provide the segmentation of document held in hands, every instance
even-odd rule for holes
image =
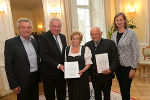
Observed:
[[[78,78],[81,76],[77,73],[79,73],[79,66],[78,61],[74,61],[76,62],[65,62],[64,65],[65,66],[64,77],[65,79],[72,78]]]
[[[105,53],[101,54],[96,54],[95,57],[96,57],[96,61],[98,73],[103,73],[101,72],[107,69],[109,69],[109,62],[108,57],[108,53]]]

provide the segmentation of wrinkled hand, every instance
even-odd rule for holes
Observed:
[[[21,90],[21,88],[19,86],[13,89],[13,93],[17,95],[18,94],[20,94]]]
[[[59,68],[63,73],[64,71],[64,66],[62,65],[60,65]]]
[[[129,78],[132,79],[135,75],[135,70],[131,69],[129,73]]]
[[[101,72],[106,75],[107,75],[111,73],[112,72],[108,69]]]

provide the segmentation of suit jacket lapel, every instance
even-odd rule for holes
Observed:
[[[51,44],[54,44],[52,45],[56,48],[57,52],[59,52],[61,54],[56,42],[56,41],[53,36],[51,32],[49,30],[47,33],[48,36],[46,37],[47,41]]]
[[[37,55],[37,48],[35,40],[31,38],[31,41],[36,52]]]
[[[102,37],[98,46],[100,50],[104,50],[102,49],[100,48],[103,48],[104,44],[101,42],[103,42],[103,38]]]
[[[66,42],[62,36],[63,35],[59,35],[62,43],[62,52],[65,48],[66,46],[65,43],[66,45],[65,41]]]
[[[117,39],[116,41],[117,37],[117,30],[114,34],[114,41],[117,47]]]
[[[96,47],[95,48],[95,44],[93,40],[92,41],[92,45],[91,46],[93,47],[90,48],[92,53],[93,54],[95,55],[92,55],[94,58],[96,53],[97,55],[97,50],[99,54],[100,53],[106,52],[104,50],[106,49],[103,49],[105,44],[101,43],[103,42],[103,38],[101,38],[99,45]]]
[[[101,47],[102,45],[102,37],[100,41],[100,42],[97,47],[95,47],[95,43],[92,39],[92,48],[95,49],[98,47]]]
[[[127,29],[126,29],[119,41],[118,44],[119,45],[121,45],[123,40],[127,34]]]
[[[28,63],[29,63],[28,57],[24,46],[20,38],[20,36],[17,36],[17,43],[19,48],[20,46],[20,52],[23,52],[25,58],[27,59]]]

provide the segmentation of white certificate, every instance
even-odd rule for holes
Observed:
[[[108,57],[108,53],[105,53],[101,54],[96,54],[95,57],[96,57],[96,61],[98,73],[103,73],[101,72],[107,69],[109,69],[109,62]]]
[[[78,61],[74,61],[76,62],[65,62],[64,64],[65,68],[64,75],[65,79],[68,78],[79,78],[80,77],[79,72],[79,66]]]

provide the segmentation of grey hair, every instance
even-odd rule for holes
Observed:
[[[96,29],[100,32],[102,32],[100,28],[100,27],[95,26],[91,28],[90,31],[90,32],[94,29]]]
[[[55,18],[51,18],[51,20],[49,22],[49,26],[51,26],[52,22],[55,21],[59,21],[61,24],[62,26],[62,22],[61,19],[54,17]]]
[[[26,18],[20,18],[19,20],[18,18],[17,24],[17,28],[19,28],[20,21],[21,22],[29,22],[31,25],[32,28],[32,21],[30,19]]]

